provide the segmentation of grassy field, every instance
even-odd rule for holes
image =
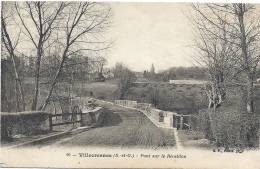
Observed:
[[[113,94],[116,90],[117,89],[117,85],[115,81],[107,81],[105,82],[96,82],[80,84],[76,84],[75,87],[75,92],[77,95],[84,96],[91,96],[90,92],[93,92],[93,97],[100,99],[113,101]]]
[[[135,83],[129,90],[125,95],[125,99],[130,100],[135,100],[139,102],[147,103],[151,103],[151,92],[155,90],[159,90],[159,101],[158,108],[163,110],[174,111],[185,114],[193,113],[198,111],[199,109],[204,108],[207,104],[207,99],[205,94],[203,85],[193,84],[180,84],[158,83]],[[86,96],[90,96],[90,92],[92,91],[95,98],[114,102],[115,99],[118,99],[116,93],[117,88],[116,81],[114,80],[112,81],[101,82],[89,83],[85,83],[82,85],[77,85],[75,92],[77,95]]]
[[[205,88],[204,84],[180,84],[158,83],[135,83],[129,90],[125,95],[125,99],[130,100],[134,100],[138,102],[148,103],[152,103],[151,96],[154,91],[158,89],[158,103],[157,108],[168,111],[174,111],[178,113],[185,114],[195,114],[201,109],[207,108],[208,103],[208,99],[206,95]],[[93,91],[93,97],[104,100],[111,101],[118,99],[116,94],[117,86],[115,79],[111,81],[90,83],[85,83],[82,85],[78,84],[75,88],[75,94],[83,96],[90,96],[90,92]],[[237,85],[232,87],[228,91],[228,96],[227,101],[222,104],[223,107],[230,108],[238,110],[244,110],[245,104],[245,87]],[[254,106],[256,112],[260,112],[260,86],[256,84],[254,91],[254,98],[255,102]]]
[[[131,88],[126,97],[126,99],[135,100],[139,102],[153,103],[151,97],[152,99],[153,92],[157,90],[158,92],[158,103],[157,108],[161,109],[162,110],[173,111],[184,114],[188,114],[197,112],[200,109],[205,107],[207,103],[203,85],[189,84],[179,84],[159,83],[147,83],[143,84],[136,84]]]

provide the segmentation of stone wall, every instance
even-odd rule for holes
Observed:
[[[82,112],[82,121],[81,126],[91,126],[98,123],[103,120],[104,115],[105,111],[104,113],[104,108],[102,107],[97,107],[93,109],[83,109]]]
[[[136,101],[126,100],[115,100],[115,104],[118,105],[126,107],[138,109],[146,112],[147,113],[154,119],[158,122],[166,124],[169,127],[176,127],[178,126],[174,125],[174,121],[175,119],[176,121],[176,116],[174,116],[178,114],[174,112],[164,111],[159,109],[153,108],[155,107],[151,104],[147,103],[137,103]],[[177,118],[178,122],[176,123],[179,123],[179,118],[178,120]]]

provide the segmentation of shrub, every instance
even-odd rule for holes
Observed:
[[[199,120],[196,116],[192,115],[191,115],[189,119],[188,125],[189,124],[192,130],[197,131],[198,129],[199,121],[197,120]]]
[[[2,140],[4,140],[11,137],[12,135],[17,134],[24,134],[29,135],[36,134],[40,132],[44,129],[44,126],[46,129],[45,123],[49,116],[50,115],[46,112],[28,111],[29,112],[9,113],[1,113],[1,134]]]
[[[97,99],[101,99],[102,100],[106,99],[105,94],[103,93],[99,93],[98,97],[97,98]]]
[[[9,139],[9,138],[12,134],[13,133],[17,133],[19,128],[18,124],[19,126],[20,117],[18,113],[17,114],[15,113],[1,113],[1,140],[5,140]]]
[[[144,83],[142,86],[142,87],[146,87],[148,84],[149,83]]]
[[[147,113],[151,113],[152,107],[146,107],[146,109]]]
[[[198,130],[203,132],[204,133],[204,137],[210,140],[211,141],[215,141],[215,138],[214,138],[212,130],[209,116],[207,110],[203,109],[199,111],[198,116],[198,124],[197,128]]]
[[[216,112],[209,110],[203,110],[199,112],[199,129],[204,132],[205,137],[210,140],[216,142],[217,146],[228,148],[254,148],[258,147],[259,143],[259,139],[260,115],[256,114],[252,114],[232,111],[230,110],[221,109]]]

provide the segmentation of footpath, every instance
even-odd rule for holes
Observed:
[[[170,127],[164,123],[163,122],[159,122],[153,117],[144,110],[142,110],[130,107],[123,106],[119,105],[115,105],[114,103],[102,100],[95,99],[97,100],[97,101],[105,103],[110,104],[117,106],[126,108],[142,112],[152,123],[158,127],[166,129],[170,129],[174,131],[174,135],[176,143],[176,146],[178,150],[182,150],[183,148],[183,147],[180,140],[178,136],[178,132],[176,128]]]

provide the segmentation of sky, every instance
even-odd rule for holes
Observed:
[[[110,3],[114,14],[113,17],[112,26],[109,30],[109,36],[116,41],[107,57],[108,61],[107,67],[111,67],[115,65],[116,62],[122,62],[130,68],[131,70],[136,71],[149,70],[153,62],[156,71],[161,70],[165,70],[170,67],[179,66],[192,66],[187,50],[192,41],[192,29],[188,19],[184,14],[182,10],[187,10],[187,3],[160,3],[156,2],[144,3],[118,2],[120,3]]]

